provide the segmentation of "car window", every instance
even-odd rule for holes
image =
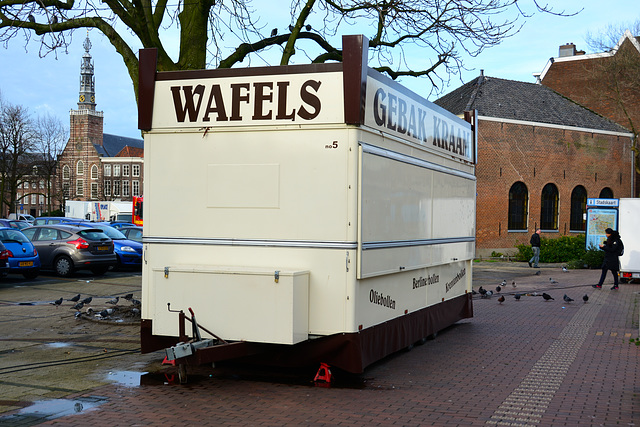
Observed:
[[[28,238],[33,241],[35,232],[39,229],[33,228],[28,228],[30,229],[25,229],[22,233]]]
[[[61,221],[57,219],[53,220],[54,219],[50,220],[49,219],[49,224],[57,224],[61,222]]]
[[[25,243],[30,241],[24,234],[17,230],[9,229],[0,230],[0,240],[4,243]]]
[[[89,229],[87,230],[82,230],[77,233],[79,235],[84,238],[91,240],[109,240],[109,236],[102,231],[100,231],[93,229]]]
[[[142,231],[143,230],[133,229],[129,231],[129,238],[134,239],[138,239],[142,237]]]
[[[102,230],[109,238],[114,239],[126,239],[126,236],[121,232],[110,226],[102,225],[95,225],[95,228],[98,228]]]
[[[58,230],[49,228],[42,228],[37,238],[38,241],[42,241],[57,240],[58,238]]]
[[[42,225],[46,224],[46,219],[37,219],[34,221],[34,225]]]
[[[61,239],[67,239],[72,237],[72,234],[64,231],[59,230],[59,235]]]

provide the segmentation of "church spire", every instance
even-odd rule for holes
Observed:
[[[80,110],[95,110],[96,103],[95,102],[95,85],[94,68],[91,55],[88,53],[91,48],[91,43],[89,39],[88,30],[87,32],[87,36],[83,44],[85,52],[82,58],[80,77],[80,84],[78,108]]]

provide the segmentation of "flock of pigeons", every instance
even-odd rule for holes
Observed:
[[[494,295],[494,291],[486,290],[481,285],[477,292],[475,290],[471,291],[474,295],[478,293],[480,294],[480,298],[486,299],[490,298]],[[498,294],[507,286],[507,281],[503,280],[495,289],[495,293]],[[555,299],[550,295],[544,292],[541,295],[545,302]],[[569,303],[575,301],[565,293],[563,297],[564,302]],[[523,294],[519,293],[515,293],[513,298],[517,301],[520,300]],[[505,301],[505,296],[501,294],[497,301],[501,304]],[[559,282],[553,278],[549,278],[550,284],[558,284]],[[586,294],[582,298],[583,302],[587,303],[590,297]],[[535,292],[525,295],[529,296],[537,296],[541,294]],[[515,281],[512,281],[512,287],[516,288],[517,286]],[[563,272],[568,272],[567,268],[563,266],[562,269]],[[539,269],[535,275],[540,275],[541,273]]]
[[[71,298],[66,300],[75,304],[70,309],[76,310],[75,315],[76,320],[83,317],[81,316],[94,316],[100,319],[107,319],[115,313],[123,310],[124,309],[134,316],[139,316],[140,312],[141,302],[134,298],[133,294],[130,293],[121,298],[131,303],[125,308],[117,305],[120,301],[120,297],[118,296],[112,298],[105,303],[113,306],[96,312],[92,307],[88,307],[84,312],[81,311],[85,305],[89,305],[93,301],[93,297],[89,296],[81,300],[81,293]],[[62,305],[65,299],[62,297],[56,300],[49,303],[58,307]]]

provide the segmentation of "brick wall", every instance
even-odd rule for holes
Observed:
[[[612,190],[615,198],[631,197],[632,157],[629,138],[570,130],[484,120],[480,119],[478,131],[477,194],[477,236],[476,251],[479,256],[487,256],[494,250],[504,253],[515,252],[515,244],[528,243],[530,236],[540,224],[541,191],[548,182],[557,185],[559,196],[558,208],[559,216],[557,232],[543,234],[544,238],[575,234],[569,231],[571,194],[577,184],[586,187],[588,197],[598,197],[602,189],[607,187]],[[520,232],[508,231],[509,191],[512,185],[519,180],[527,186],[529,196],[527,230]]]

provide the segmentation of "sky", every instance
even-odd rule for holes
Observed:
[[[575,17],[562,17],[546,14],[537,14],[527,20],[519,33],[505,40],[499,45],[488,49],[475,58],[463,57],[465,67],[469,69],[460,77],[452,79],[445,93],[477,77],[482,69],[487,76],[535,83],[533,73],[542,71],[549,58],[558,56],[559,45],[574,43],[578,50],[585,50],[590,53],[585,40],[588,32],[595,33],[602,31],[609,25],[628,24],[640,18],[640,3],[636,0],[611,0],[605,4],[600,0],[567,1],[549,0],[548,4],[555,5],[557,11],[564,7],[568,12],[585,8]],[[82,45],[87,33],[82,29],[74,33],[72,44],[67,53],[50,54],[44,58],[38,56],[39,44],[32,42],[26,47],[21,39],[12,39],[8,46],[0,45],[0,92],[4,101],[26,107],[34,116],[48,114],[58,118],[69,128],[69,110],[77,108],[81,59],[84,52]],[[137,109],[132,84],[123,61],[106,39],[96,29],[88,33],[92,44],[90,52],[94,61],[95,73],[97,110],[104,112],[104,133],[140,138],[140,133],[137,127]],[[406,78],[400,82],[426,98],[431,90],[426,79]],[[177,37],[167,39],[169,44],[177,45]],[[270,28],[268,17],[261,20]]]

